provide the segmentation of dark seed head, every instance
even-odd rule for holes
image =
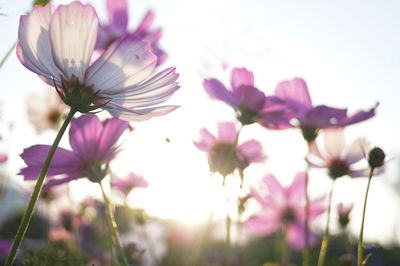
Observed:
[[[385,159],[385,155],[384,151],[380,148],[378,147],[374,147],[376,148],[371,149],[368,155],[368,162],[370,167],[373,168],[379,167],[383,166]]]

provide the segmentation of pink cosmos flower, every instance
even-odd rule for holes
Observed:
[[[42,133],[47,129],[59,129],[61,123],[64,117],[67,107],[58,96],[55,91],[49,91],[45,97],[35,94],[30,95],[27,101],[27,109],[28,117],[29,121],[33,124],[38,134]]]
[[[50,4],[43,7],[34,5],[33,11],[27,15],[21,16],[18,36],[17,55],[22,64],[30,70],[36,73],[48,84],[57,86],[57,91],[65,103],[79,111],[85,113],[100,108],[107,110],[111,115],[127,120],[141,121],[152,117],[166,114],[177,108],[177,106],[155,106],[167,100],[179,87],[176,81],[178,77],[174,68],[169,68],[151,77],[157,63],[157,57],[152,53],[149,42],[138,40],[131,36],[126,36],[114,42],[92,63],[91,60],[97,37],[98,21],[97,14],[92,6],[75,1],[67,5],[60,5],[54,12]]]
[[[244,169],[251,163],[264,161],[266,157],[262,152],[262,148],[260,143],[254,140],[247,141],[239,145],[237,143],[239,133],[234,123],[228,122],[218,124],[218,136],[212,135],[207,129],[203,129],[200,131],[201,139],[194,142],[195,146],[200,150],[208,153],[208,160],[211,172],[218,172],[224,176],[231,174],[236,169]]]
[[[293,78],[295,79],[284,81],[279,83],[276,89],[275,95],[286,101],[288,105],[295,109],[297,113],[296,117],[298,124],[297,126],[303,131],[303,135],[307,141],[311,142],[316,138],[319,129],[334,128],[338,128],[357,123],[368,119],[374,116],[377,105],[367,111],[359,111],[350,116],[347,113],[347,109],[342,109],[334,108],[323,105],[313,106],[306,82],[300,78]]]
[[[99,28],[95,49],[105,49],[116,40],[126,35],[129,35],[138,39],[149,41],[151,44],[152,51],[157,57],[157,64],[159,65],[166,60],[166,53],[158,47],[158,42],[163,31],[159,28],[152,30],[150,29],[154,19],[154,14],[152,10],[148,10],[147,12],[135,30],[130,32],[127,28],[128,24],[128,0],[108,0],[106,1],[109,24],[101,25]]]
[[[272,175],[267,175],[263,180],[268,190],[267,196],[262,196],[254,190],[251,191],[251,196],[263,207],[263,214],[251,217],[245,222],[245,226],[251,231],[260,235],[268,235],[275,232],[283,226],[286,232],[286,237],[287,241],[293,248],[302,249],[305,243],[304,229],[305,211],[305,187],[306,173],[298,173],[291,185],[287,187],[283,187],[277,179]],[[325,211],[324,203],[325,197],[320,197],[309,202],[309,221],[312,222],[321,214]],[[311,234],[310,241],[311,245],[316,243],[316,235]]]
[[[327,169],[330,177],[334,179],[347,175],[351,177],[359,177],[368,175],[369,170],[366,164],[360,168],[359,162],[365,159],[365,150],[368,150],[369,144],[365,138],[358,138],[349,145],[346,145],[343,129],[332,129],[325,131],[321,137],[322,143],[314,142],[312,143],[310,153],[308,160],[309,164],[313,167]]]
[[[122,178],[112,174],[111,187],[114,189],[119,191],[125,195],[126,197],[132,189],[136,187],[141,187],[143,188],[148,186],[148,184],[146,180],[142,177],[131,172],[132,173],[129,173],[127,177]]]
[[[69,140],[72,150],[68,150],[58,147],[48,170],[47,175],[51,177],[58,176],[63,176],[59,179],[52,179],[46,183],[45,187],[49,187],[65,183],[80,178],[85,177],[94,182],[99,182],[104,178],[108,170],[108,164],[116,155],[120,151],[117,142],[123,133],[130,128],[129,123],[116,118],[112,118],[102,123],[95,115],[84,115],[72,120],[69,132]],[[38,176],[50,148],[50,145],[35,145],[23,150],[21,157],[28,166],[20,170],[19,174],[23,175],[25,180],[35,180]]]
[[[293,115],[292,110],[286,106],[283,100],[274,96],[265,96],[265,94],[254,86],[254,78],[253,73],[243,68],[233,68],[231,76],[231,84],[232,90],[228,90],[220,81],[213,79],[205,80],[203,86],[210,97],[216,99],[220,100],[233,107],[236,113],[237,119],[244,125],[258,122],[265,127],[273,129],[282,129],[291,127],[289,122]]]

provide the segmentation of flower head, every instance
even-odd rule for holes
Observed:
[[[75,179],[85,177],[94,182],[99,182],[104,178],[108,171],[108,165],[112,159],[116,156],[119,151],[119,147],[117,142],[121,136],[129,127],[128,122],[120,120],[116,118],[112,118],[102,123],[95,115],[84,115],[72,120],[69,132],[69,139],[72,150],[68,150],[58,147],[48,170],[47,175],[51,177],[56,176],[62,176],[62,179],[52,179],[46,183],[46,187],[65,183]],[[50,145],[35,145],[23,150],[21,156],[27,166],[19,172],[23,175],[25,180],[33,180],[37,178],[50,148]]]
[[[29,121],[33,124],[35,128],[38,135],[47,129],[58,129],[64,117],[67,106],[64,104],[55,91],[49,91],[45,97],[33,94],[28,98],[27,104],[27,108]]]
[[[291,109],[286,106],[284,101],[274,96],[265,96],[264,92],[257,89],[254,85],[254,80],[253,73],[243,68],[233,68],[231,76],[231,84],[232,90],[228,90],[220,81],[213,79],[205,80],[203,84],[206,91],[211,98],[217,99],[222,101],[234,108],[238,120],[244,125],[251,124],[257,122],[266,127],[274,129],[281,129],[291,127],[289,121],[292,117]]]
[[[142,177],[135,174],[131,172],[132,173],[129,173],[127,177],[123,178],[117,176],[112,174],[111,187],[114,189],[119,191],[125,195],[126,197],[132,189],[136,187],[141,187],[143,188],[148,186],[148,184],[146,180]]]
[[[311,145],[311,151],[308,160],[312,167],[327,169],[330,177],[334,179],[347,175],[351,177],[359,177],[368,175],[368,169],[365,165],[361,167],[357,164],[364,159],[365,150],[370,144],[363,138],[357,138],[354,142],[349,145],[346,145],[343,129],[333,129],[325,131],[322,136],[322,143],[314,142]]]
[[[166,58],[166,54],[163,50],[159,48],[158,43],[162,33],[162,30],[158,28],[153,30],[150,29],[154,19],[154,14],[152,10],[148,10],[147,12],[137,27],[134,31],[129,31],[127,27],[128,25],[128,0],[106,0],[108,19],[109,23],[107,24],[100,25],[95,48],[100,49],[106,49],[116,40],[126,35],[142,40],[150,41],[151,45],[152,51],[157,57],[157,64],[160,65]]]
[[[384,152],[381,148],[377,147],[375,147],[371,149],[368,154],[368,162],[370,167],[373,168],[380,167],[384,165],[386,156]]]
[[[251,196],[262,206],[264,214],[250,217],[245,223],[246,227],[253,232],[262,235],[269,235],[284,226],[286,231],[286,239],[291,246],[297,249],[303,249],[305,242],[304,230],[305,214],[305,185],[306,173],[298,173],[291,185],[287,187],[283,187],[277,179],[272,175],[265,176],[263,180],[268,190],[267,196],[262,196],[254,190],[251,192]],[[312,222],[321,214],[325,211],[324,203],[325,197],[320,197],[309,202],[309,221]],[[310,238],[310,244],[316,243],[316,236],[312,234]]]
[[[123,37],[114,42],[92,63],[91,60],[97,37],[98,21],[97,14],[92,6],[75,1],[67,5],[60,5],[53,13],[51,3],[43,7],[34,5],[33,11],[27,15],[21,16],[18,36],[17,55],[22,64],[30,70],[36,73],[47,83],[56,87],[57,91],[64,102],[76,110],[85,113],[101,108],[107,110],[111,115],[127,120],[134,120],[139,121],[168,113],[177,108],[176,106],[155,106],[167,100],[179,87],[176,81],[178,77],[174,68],[169,68],[151,77],[157,63],[157,57],[151,52],[150,43],[128,36]]]
[[[343,203],[339,203],[337,207],[338,219],[340,226],[345,227],[347,226],[350,221],[350,214],[353,208],[353,204],[346,205],[346,207]]]
[[[250,163],[263,161],[265,157],[262,152],[262,148],[260,143],[254,140],[247,141],[239,145],[237,144],[238,136],[238,131],[234,123],[228,122],[218,124],[218,136],[212,135],[207,129],[203,129],[200,131],[201,139],[194,142],[195,146],[200,150],[208,153],[208,160],[211,172],[218,172],[224,176],[226,176],[234,172],[235,169],[240,169],[242,170],[247,167]]]
[[[300,78],[295,78],[291,80],[284,81],[278,84],[275,95],[286,101],[288,105],[295,109],[297,113],[296,117],[298,124],[297,126],[302,130],[304,138],[309,142],[311,142],[317,137],[319,129],[334,128],[338,128],[357,123],[368,119],[374,116],[377,105],[367,111],[359,111],[354,114],[349,116],[347,113],[347,109],[342,109],[334,108],[323,105],[313,106],[306,82]]]

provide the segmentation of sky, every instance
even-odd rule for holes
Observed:
[[[151,0],[147,1],[129,1],[130,29],[134,28],[149,7],[155,11],[155,25],[163,28],[161,47],[168,52],[168,59],[162,67],[176,66],[181,88],[168,103],[181,105],[178,110],[164,117],[154,119],[134,125],[135,131],[125,144],[127,148],[113,167],[120,175],[132,170],[148,179],[150,185],[148,189],[131,193],[132,206],[144,206],[150,213],[166,218],[180,219],[188,223],[197,223],[206,219],[212,210],[222,215],[225,208],[225,198],[217,180],[209,177],[206,155],[195,149],[192,141],[199,138],[199,129],[205,127],[215,130],[217,121],[234,121],[233,111],[222,103],[210,100],[202,87],[203,78],[216,77],[228,84],[231,67],[245,67],[254,72],[256,86],[268,94],[272,94],[277,82],[299,76],[306,80],[314,103],[349,108],[350,112],[371,107],[379,102],[377,116],[369,121],[347,128],[346,133],[350,141],[359,136],[366,136],[373,144],[382,146],[391,159],[387,167],[387,173],[373,181],[367,215],[366,240],[388,243],[400,238],[398,203],[399,198],[394,188],[400,184],[398,171],[400,140],[400,126],[397,121],[400,113],[399,96],[400,81],[397,77],[400,70],[400,19],[398,12],[400,5],[399,1],[315,1],[213,0],[194,1],[182,0]],[[14,127],[12,132],[3,136],[7,143],[3,145],[11,154],[9,170],[18,181],[22,178],[16,174],[23,164],[18,155],[23,148],[38,143],[50,143],[54,135],[50,131],[38,137],[27,122],[25,105],[28,94],[34,92],[43,93],[48,89],[37,76],[24,68],[13,53],[0,72],[2,113],[3,129],[12,121]],[[246,129],[241,137],[243,141],[252,138],[262,141],[268,158],[267,162],[253,166],[247,172],[249,185],[258,187],[259,181],[266,173],[273,173],[288,184],[296,172],[304,170],[305,145],[297,131],[271,132],[256,125]],[[0,11],[7,15],[0,17],[1,27],[0,57],[16,42],[19,16],[30,9],[31,1],[12,1],[0,0]],[[356,201],[355,214],[361,213],[360,204],[366,184],[366,179],[352,180],[345,178],[337,183],[338,196],[333,200]],[[316,194],[329,190],[330,181],[322,173],[314,173],[309,193]],[[105,19],[105,1],[92,0],[101,21]],[[356,231],[360,220],[355,217],[351,227]],[[71,185],[73,191],[78,191],[83,181]],[[77,199],[88,195],[79,192]],[[98,195],[94,188],[89,194]],[[56,5],[67,1],[53,1]],[[69,145],[64,137],[63,145]],[[374,217],[380,217],[379,225]]]

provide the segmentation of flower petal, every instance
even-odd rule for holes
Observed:
[[[236,127],[234,123],[230,122],[221,122],[223,123],[218,123],[218,140],[222,142],[233,143],[236,141],[238,133]]]
[[[305,187],[306,180],[307,176],[307,173],[303,172],[299,172],[301,173],[297,173],[294,179],[288,189],[289,195],[288,194],[289,201],[291,205],[301,205],[304,203]]]
[[[240,153],[245,157],[248,162],[260,162],[265,161],[266,157],[263,153],[262,149],[262,145],[257,141],[255,140],[251,140],[245,142],[238,147]]]
[[[341,121],[342,126],[345,126],[361,122],[375,116],[376,112],[375,111],[378,106],[378,102],[375,106],[367,111],[359,111],[352,115]]]
[[[297,108],[303,111],[310,109],[312,106],[312,104],[307,85],[303,79],[299,78],[295,78],[291,80],[284,81],[278,84],[276,88],[275,95],[283,99],[288,102],[288,104],[292,105]]]
[[[208,152],[216,141],[216,138],[206,129],[201,129],[200,131],[200,135],[201,137],[199,141],[195,141],[194,144],[196,147],[202,151]]]
[[[254,111],[258,112],[262,110],[265,104],[265,93],[252,86],[247,86],[243,85],[239,87],[237,89],[233,90],[232,95],[236,101],[237,101],[241,104],[240,105]]]
[[[322,129],[329,128],[334,128],[343,127],[343,123],[342,121],[346,119],[347,115],[347,109],[341,109],[329,107],[324,105],[320,105],[308,110],[304,115],[305,116],[300,117],[300,123],[304,125]]]
[[[136,29],[133,34],[141,38],[145,37],[150,29],[151,25],[153,22],[154,18],[154,14],[152,10],[148,10]],[[114,0],[110,0],[108,1],[112,1]]]
[[[287,229],[286,238],[291,247],[292,247],[298,250],[302,250],[304,248],[305,242],[305,232],[304,225],[299,223],[294,223],[287,227]],[[309,245],[312,246],[316,243],[317,239],[317,237],[314,233],[310,232],[309,237]]]
[[[112,116],[128,121],[136,121],[138,122],[147,120],[151,118],[165,115],[179,108],[179,106],[175,106],[173,105],[153,107],[136,109],[130,109],[122,106],[111,101],[105,108]]]
[[[83,160],[90,158],[97,157],[98,155],[96,152],[97,148],[96,147],[102,131],[103,130],[103,126],[97,116],[88,114],[89,115],[83,115],[78,118],[72,119],[71,126],[69,132],[69,140],[73,151]]]
[[[231,77],[231,85],[234,91],[240,87],[243,86],[254,87],[254,79],[253,72],[246,70],[248,69],[242,68],[235,68],[232,70]]]
[[[20,21],[18,35],[17,55],[21,63],[30,70],[45,77],[50,78],[53,76],[58,77],[60,71],[55,64],[51,52],[51,45],[49,33],[49,26],[52,12],[51,3],[43,7],[35,5],[32,12],[26,15],[21,16]]]
[[[104,94],[100,92],[98,96],[107,98],[108,97],[112,98],[111,102],[115,103],[129,109],[131,109],[152,106],[156,105],[165,101],[171,97],[172,95],[179,87],[178,83],[176,81],[179,75],[175,72],[175,68],[169,68],[155,75],[151,78],[143,82],[138,85],[127,87],[124,91],[119,94],[113,95]]]
[[[365,151],[368,150],[369,144],[369,143],[365,138],[361,137],[355,140],[351,145],[347,146],[343,152],[343,158],[349,165],[357,162],[361,160],[365,157]]]
[[[107,0],[107,4],[106,2],[107,7],[108,19],[110,23],[111,24],[117,28],[122,29],[126,29],[128,24],[128,5],[127,0]]]
[[[204,87],[206,92],[211,98],[223,101],[224,102],[233,107],[237,107],[239,106],[239,102],[233,97],[232,92],[228,91],[223,84],[219,81],[215,79],[204,80],[203,85]]]
[[[101,90],[101,95],[110,96],[123,93],[126,89],[143,81],[149,77],[153,71],[157,62],[156,55],[152,54],[150,44],[147,42],[138,40],[131,37],[127,36],[111,44],[106,51],[88,68],[86,75],[86,84],[95,84],[95,90]]]
[[[54,12],[50,25],[50,35],[52,46],[53,57],[56,64],[64,73],[68,80],[74,74],[83,84],[85,72],[89,64],[95,44],[97,36],[98,20],[97,15],[93,7],[89,5],[84,5],[77,1],[75,1],[68,5],[60,5]]]
[[[280,223],[276,220],[275,219],[271,219],[271,217],[259,216],[253,216],[248,219],[244,224],[247,229],[252,232],[261,235],[268,235],[276,231],[280,227]]]
[[[79,168],[80,164],[79,158],[72,152],[59,147],[58,147],[48,169],[47,176],[65,175],[71,177],[76,178],[80,176]],[[19,156],[23,159],[27,166],[21,170],[19,174],[23,175],[25,180],[33,180],[37,179],[42,168],[46,158],[51,146],[47,145],[35,145],[28,148],[24,149],[23,153]]]
[[[130,127],[128,122],[121,120],[117,118],[111,118],[105,122],[100,136],[98,140],[96,153],[100,155],[107,160],[111,160],[114,154],[116,147],[114,149],[113,147],[126,129]]]
[[[345,140],[344,133],[342,128],[337,128],[339,129],[334,129],[326,130],[324,133],[324,147],[326,152],[330,159],[331,158],[340,158],[345,146]]]

